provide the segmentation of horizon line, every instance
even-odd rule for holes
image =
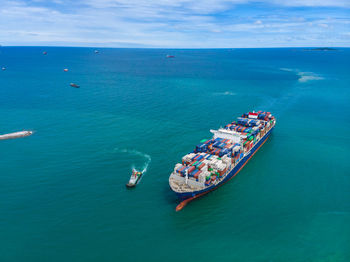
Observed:
[[[350,46],[287,46],[283,47],[279,46],[257,47],[119,47],[97,46],[74,46],[66,45],[68,46],[60,45],[0,45],[0,48],[5,47],[44,47],[48,48],[52,47],[59,48],[87,48],[114,49],[273,49],[285,49],[296,48],[294,49],[301,48],[328,48],[332,49],[341,48],[350,48]]]

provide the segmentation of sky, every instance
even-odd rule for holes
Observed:
[[[262,0],[258,1],[244,0],[0,0],[0,45],[5,46],[75,46],[108,47],[195,48],[237,48],[260,47],[350,47],[350,0]]]

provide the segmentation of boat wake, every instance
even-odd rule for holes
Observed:
[[[228,91],[224,91],[226,92],[219,92],[213,94],[215,95],[220,96],[224,95],[222,96],[232,96],[237,95],[235,93]]]
[[[279,68],[280,70],[294,73],[298,77],[297,82],[298,84],[292,86],[289,90],[282,94],[282,96],[275,98],[271,97],[267,97],[263,100],[265,101],[256,108],[263,108],[272,111],[276,111],[275,117],[276,116],[278,117],[290,108],[291,105],[295,104],[298,100],[300,96],[300,91],[304,88],[303,84],[309,81],[316,80],[321,80],[326,79],[312,72],[302,72],[297,69],[283,68]]]
[[[140,172],[144,173],[147,172],[148,167],[151,162],[151,156],[145,153],[143,153],[139,151],[131,149],[123,149],[115,148],[114,150],[119,152],[124,153],[131,155],[142,157],[144,159],[144,163],[142,167],[142,171]],[[131,168],[133,169],[131,170],[136,170],[134,163]]]
[[[316,75],[311,72],[300,72],[298,73],[299,77],[298,81],[301,82],[306,82],[312,80],[321,80],[325,79],[323,77],[319,76]]]
[[[32,135],[35,132],[31,131],[20,131],[18,132],[10,133],[2,135],[0,135],[0,140],[4,140],[11,139],[20,138]]]
[[[297,74],[298,78],[298,82],[303,83],[307,82],[311,80],[323,80],[324,78],[312,72],[303,72],[296,69],[284,68],[280,68],[280,70],[289,72],[293,72]]]

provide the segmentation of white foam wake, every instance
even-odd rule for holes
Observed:
[[[218,92],[213,94],[216,95],[221,95],[228,96],[232,96],[237,95],[235,93],[228,91],[224,91],[226,92]]]
[[[280,70],[290,72],[295,72],[298,76],[299,77],[298,80],[299,82],[304,83],[313,80],[323,80],[324,78],[312,72],[303,72],[296,69],[284,68],[280,68]]]
[[[323,80],[324,78],[320,76],[316,75],[311,72],[300,72],[298,73],[299,77],[298,81],[301,82],[306,82],[312,80]]]
[[[132,149],[123,149],[115,148],[114,150],[122,153],[126,153],[131,155],[138,156],[139,156],[145,159],[144,163],[142,167],[142,173],[144,173],[146,172],[148,168],[150,163],[151,163],[151,156],[145,153],[143,153],[139,151]],[[133,163],[132,168],[133,170],[137,170],[136,169]]]

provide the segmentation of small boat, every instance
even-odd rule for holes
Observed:
[[[47,52],[45,51],[44,50],[43,55],[47,55]]]
[[[166,58],[175,58],[175,56],[173,55],[167,55]]]
[[[132,174],[130,178],[128,184],[127,182],[126,187],[131,188],[136,186],[139,182],[140,181],[143,174],[143,173],[134,169],[132,170]]]
[[[62,71],[67,72],[69,71],[69,70],[67,68]]]
[[[70,85],[71,87],[80,88],[80,86],[74,83],[70,83]]]
[[[100,52],[98,50],[94,50],[94,54],[95,52],[96,54]]]
[[[5,71],[6,69],[6,67],[2,67],[2,70]]]

